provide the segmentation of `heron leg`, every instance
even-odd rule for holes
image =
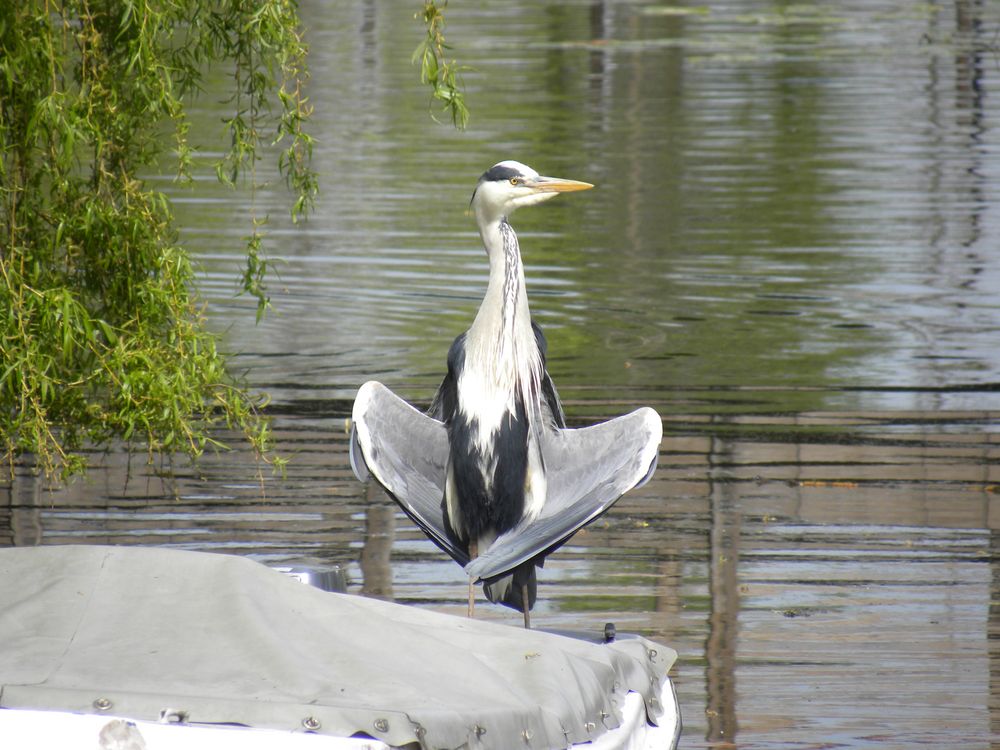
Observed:
[[[522,600],[524,624],[525,629],[531,629],[530,620],[530,616],[529,597],[528,586],[525,582],[521,587]]]
[[[468,586],[468,605],[467,616],[470,618],[474,618],[475,601],[475,585],[474,580],[470,575]],[[476,541],[470,541],[469,548],[470,560],[475,559],[478,555],[478,546]]]

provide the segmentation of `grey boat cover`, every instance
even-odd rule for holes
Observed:
[[[281,729],[309,729],[337,736],[368,735],[394,746],[415,743],[424,748],[559,748],[593,739],[620,722],[620,707],[629,690],[642,694],[652,724],[660,713],[658,691],[676,653],[639,637],[603,644],[443,614],[357,596],[324,592],[243,557],[155,548],[76,546],[0,549],[0,707],[99,713],[156,721],[164,709],[184,714],[191,724],[230,724]]]

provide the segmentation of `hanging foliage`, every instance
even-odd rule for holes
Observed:
[[[442,109],[450,114],[454,126],[460,130],[465,130],[470,116],[458,78],[459,72],[464,69],[453,59],[449,60],[445,53],[451,47],[446,43],[444,35],[446,0],[440,5],[434,0],[425,0],[422,12],[417,14],[423,21],[426,27],[426,36],[415,49],[412,58],[413,63],[420,63],[421,82],[430,86],[432,90],[431,97],[441,103]]]
[[[303,127],[311,109],[304,95],[306,51],[294,2],[281,0],[22,0],[0,4],[0,311],[0,450],[9,458],[28,451],[46,474],[71,474],[86,467],[78,451],[85,443],[117,438],[144,443],[151,452],[182,450],[196,456],[213,442],[213,430],[221,424],[242,430],[261,454],[269,445],[268,424],[259,414],[260,399],[234,384],[192,291],[193,272],[187,253],[179,244],[168,199],[141,180],[171,150],[181,179],[190,178],[192,157],[185,106],[213,65],[231,70],[232,115],[227,121],[229,148],[217,165],[220,178],[235,185],[250,177],[264,147],[279,143],[280,169],[290,188],[293,219],[307,212],[317,185],[310,167],[311,142]],[[257,298],[259,315],[267,304],[259,222],[253,217],[243,288]]]
[[[212,69],[231,71],[227,147],[215,165],[219,180],[236,188],[248,186],[251,196],[241,289],[256,299],[258,321],[269,305],[266,280],[269,265],[262,228],[267,220],[254,212],[257,162],[271,145],[278,145],[278,167],[290,190],[293,221],[309,211],[318,185],[311,163],[312,140],[303,128],[312,110],[304,93],[306,52],[295,0],[22,0],[0,3],[0,310],[0,451],[9,460],[28,452],[45,474],[66,476],[86,469],[81,447],[117,439],[143,444],[151,454],[181,450],[195,457],[214,441],[220,425],[241,430],[261,456],[279,465],[280,459],[267,455],[270,428],[260,412],[263,399],[233,382],[193,290],[193,271],[187,251],[179,244],[171,206],[163,193],[149,187],[140,175],[162,170],[167,158],[174,159],[179,180],[191,180],[194,160],[186,108]],[[422,77],[461,128],[468,118],[454,62],[444,59],[443,7],[428,0],[421,15],[428,35],[417,51]]]

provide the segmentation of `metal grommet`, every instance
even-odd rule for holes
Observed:
[[[318,730],[321,726],[321,722],[316,718],[312,716],[307,716],[309,717],[304,718],[301,723],[304,728],[309,731],[314,731]]]
[[[188,713],[183,710],[168,707],[160,710],[158,722],[162,724],[186,723],[188,718]]]
[[[383,733],[387,732],[389,729],[389,723],[387,719],[383,718],[377,718],[373,724],[376,731]]]
[[[106,711],[110,710],[114,706],[111,700],[105,697],[99,697],[93,701],[93,707],[97,710],[102,711]]]

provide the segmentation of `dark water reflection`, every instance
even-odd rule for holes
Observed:
[[[541,626],[599,631],[607,620],[675,646],[681,655],[675,672],[686,724],[685,746],[809,747],[932,744],[986,748],[993,731],[1000,688],[1000,612],[992,604],[1000,595],[1000,504],[1000,429],[989,413],[814,413],[783,417],[705,417],[681,412],[677,403],[656,403],[669,416],[657,476],[546,562],[535,619]],[[348,404],[337,402],[322,410],[277,413],[279,443],[294,456],[286,479],[255,475],[251,456],[237,453],[207,458],[199,464],[148,465],[119,451],[94,457],[100,466],[87,481],[51,493],[25,470],[0,497],[0,544],[148,544],[247,555],[277,567],[347,570],[351,590],[458,614],[464,612],[466,588],[460,570],[433,547],[378,491],[358,485],[349,472],[342,422]],[[484,606],[478,616],[518,625],[516,613]]]
[[[466,73],[474,127],[464,135],[427,122],[427,102],[407,61],[420,33],[410,9],[387,3],[330,4],[306,0],[322,192],[315,216],[298,228],[286,224],[280,190],[261,188],[258,212],[269,211],[280,277],[272,280],[273,313],[255,327],[251,302],[233,297],[240,237],[249,231],[246,199],[203,180],[192,193],[170,185],[187,242],[201,257],[208,312],[252,384],[271,394],[280,452],[292,459],[286,479],[261,474],[246,452],[149,465],[118,450],[97,456],[88,479],[52,493],[22,465],[14,482],[0,490],[0,544],[153,544],[247,555],[275,566],[346,567],[353,590],[456,613],[463,611],[463,575],[377,492],[354,481],[346,459],[343,422],[358,384],[375,377],[411,399],[426,401],[439,381],[448,344],[471,321],[485,285],[485,262],[466,207],[477,174],[500,158],[519,158],[544,172],[594,182],[599,188],[517,215],[533,311],[550,338],[551,369],[572,420],[582,423],[650,403],[666,418],[660,468],[654,480],[551,557],[542,575],[537,621],[541,626],[598,629],[608,620],[676,647],[686,747],[991,747],[1000,711],[998,495],[1000,484],[1000,288],[997,105],[999,7],[988,2],[787,4],[748,0],[681,7],[637,2],[453,3],[448,30]],[[210,140],[220,113],[206,93],[192,130]],[[515,615],[483,607],[482,616],[516,623]]]

